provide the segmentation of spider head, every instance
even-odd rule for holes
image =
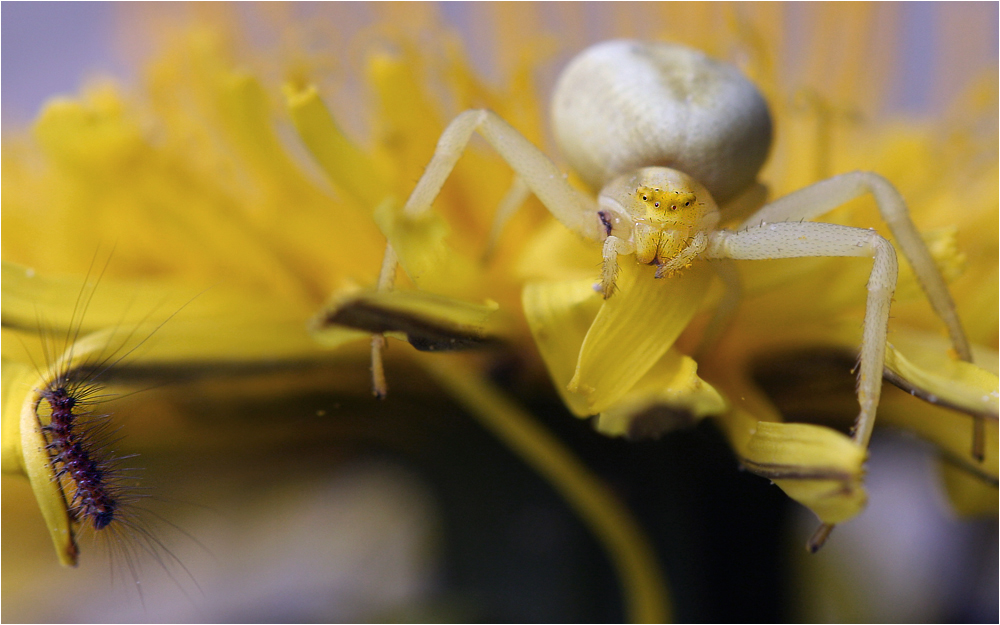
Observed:
[[[691,177],[679,171],[663,167],[647,167],[617,177],[602,189],[599,198],[602,220],[609,227],[609,233],[629,240],[636,229],[663,231],[682,231],[685,236],[713,229],[719,221],[718,208],[706,188]]]
[[[663,167],[647,167],[621,176],[611,181],[599,195],[600,217],[608,235],[613,235],[634,244],[637,262],[663,265],[684,254],[696,234],[712,230],[719,221],[719,210],[705,187],[683,172]]]

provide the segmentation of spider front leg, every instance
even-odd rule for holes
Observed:
[[[888,180],[872,172],[857,171],[843,174],[814,184],[767,204],[745,221],[741,227],[749,227],[780,222],[810,220],[867,193],[872,193],[883,219],[889,227],[899,248],[910,264],[932,307],[947,327],[954,349],[961,360],[972,362],[970,348],[945,281],[911,218],[903,198]]]
[[[613,235],[608,235],[603,244],[602,253],[603,257],[601,282],[594,285],[595,290],[599,291],[605,300],[613,294],[619,267],[618,256],[631,254],[636,252],[636,246],[630,242]]]
[[[971,350],[946,283],[910,216],[903,198],[888,180],[872,172],[857,171],[839,175],[812,185],[768,204],[744,222],[743,227],[767,223],[811,219],[866,193],[872,193],[883,219],[889,227],[899,248],[910,264],[935,313],[941,318],[947,328],[955,352],[962,361],[972,362]],[[973,417],[971,454],[975,458],[982,461],[985,451],[985,423],[979,417]]]
[[[658,266],[655,276],[657,278],[661,278],[665,276],[670,276],[690,266],[695,259],[702,254],[708,244],[708,235],[704,232],[697,232],[684,246],[679,253],[673,254],[669,253],[660,255],[670,259]]]
[[[403,216],[415,219],[431,209],[432,204],[466,148],[474,132],[478,132],[499,154],[514,171],[522,184],[527,187],[558,220],[571,230],[589,240],[600,241],[606,231],[597,215],[596,203],[572,187],[550,159],[515,129],[493,112],[486,110],[469,110],[458,115],[442,133],[432,158],[403,208]],[[372,342],[372,365],[374,395],[384,397],[387,390],[382,363],[382,353],[385,343],[383,335],[374,335]],[[398,261],[395,251],[388,243],[378,282],[378,290],[392,290]],[[517,204],[516,198],[510,203]]]
[[[870,439],[881,391],[882,373],[884,364],[889,311],[898,273],[898,265],[894,248],[888,241],[873,231],[825,223],[801,222],[767,224],[735,232],[722,230],[712,234],[704,257],[751,260],[802,257],[846,256],[871,257],[875,260],[866,288],[868,292],[863,328],[858,379],[858,397],[860,411],[855,423],[852,439],[861,447],[866,447]]]

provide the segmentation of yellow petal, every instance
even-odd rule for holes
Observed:
[[[31,366],[4,359],[3,365],[3,473],[25,474],[28,479],[61,563],[66,566],[75,566],[78,558],[73,522],[62,486],[53,469],[36,410],[38,399],[36,389],[45,388],[56,366],[41,375]],[[81,346],[80,357],[84,358],[90,353],[86,346]]]
[[[62,336],[71,330],[74,334],[83,335],[102,327],[127,326],[149,320],[152,311],[170,308],[174,312],[186,302],[178,296],[178,288],[174,285],[120,281],[98,276],[93,284],[79,277],[39,273],[28,267],[5,261],[2,264],[2,314],[4,327],[31,332],[41,332]],[[207,313],[207,301],[193,306]]]
[[[692,425],[705,416],[722,414],[727,408],[726,402],[714,388],[697,376],[697,362],[671,348],[615,406],[599,414],[595,428],[607,436],[627,436],[631,438],[657,437],[671,430]]]
[[[11,389],[10,397],[5,393],[3,410],[5,421],[13,410],[19,405],[19,421],[18,425],[23,466],[61,562],[65,566],[76,566],[78,553],[74,532],[74,523],[70,513],[62,482],[54,470],[41,427],[44,423],[40,420],[37,408],[40,400],[38,389],[50,388],[56,376],[72,377],[74,370],[93,367],[95,363],[104,363],[108,338],[103,330],[74,342],[45,372],[25,376],[25,367],[4,362],[4,376],[11,372],[20,377],[22,381]],[[8,423],[4,423],[4,434],[13,429]],[[6,466],[10,461],[4,460]]]
[[[567,387],[577,365],[580,347],[602,304],[601,297],[593,290],[593,278],[572,281],[528,283],[522,291],[522,306],[533,338],[558,392],[566,405],[577,417],[584,417],[593,414],[581,395],[569,391]]]
[[[655,267],[636,264],[625,258],[618,276],[617,292],[605,301],[583,343],[577,367],[569,386],[570,390],[583,394],[592,413],[602,412],[612,406],[641,379],[652,366],[671,346],[697,311],[710,283],[712,271],[705,263],[700,263],[668,279],[654,279]]]
[[[771,479],[791,497],[811,509],[823,523],[834,524],[848,520],[860,512],[866,503],[867,497],[862,481],[866,450],[858,446],[847,436],[828,428],[809,424],[768,422],[761,421],[754,424],[744,447],[737,450],[745,467],[754,473]],[[748,424],[753,418],[744,414],[739,418]]]
[[[68,168],[84,170],[118,166],[133,157],[143,146],[142,136],[137,126],[125,119],[122,103],[113,88],[92,92],[86,102],[60,98],[49,101],[41,113],[34,127],[34,134],[49,158]]]
[[[598,274],[601,261],[601,248],[577,236],[556,220],[549,220],[540,224],[526,244],[514,270],[515,276],[524,281],[560,281],[572,279],[587,279],[593,284]]]
[[[42,275],[6,261],[3,265],[2,316],[6,334],[16,330],[27,336],[39,334],[44,346],[37,340],[4,340],[4,358],[41,363],[47,362],[43,349],[53,350],[49,343],[56,340],[58,350],[67,349],[73,337],[87,335],[111,360],[123,358],[115,367],[124,367],[138,361],[144,366],[155,364],[181,367],[268,362],[293,362],[325,357],[326,352],[317,345],[308,328],[308,319],[295,310],[240,289],[218,287],[184,298],[177,291],[190,293],[192,289],[153,282],[139,283],[102,278],[99,284],[81,288],[79,279]],[[367,338],[367,333],[339,328],[327,334],[328,347]]]
[[[221,114],[220,119],[241,156],[250,167],[251,172],[258,181],[267,182],[276,179],[289,186],[304,183],[306,179],[288,155],[285,148],[275,130],[266,90],[254,76],[242,71],[227,71],[217,78],[218,106]]]
[[[535,342],[564,402],[576,416],[585,417],[593,414],[582,396],[568,390],[567,386],[576,368],[580,347],[602,304],[602,298],[594,291],[592,278],[572,281],[531,283],[526,286],[522,294],[523,309]],[[725,402],[715,390],[696,375],[697,366],[694,361],[674,350],[669,350],[617,404],[599,415],[595,424],[597,430],[609,436],[626,435],[640,437],[659,435],[669,428],[669,424],[657,420],[657,408],[683,416],[687,422],[711,414],[720,414],[725,408]]]
[[[176,295],[175,290],[155,283],[138,285],[106,279],[96,287],[80,287],[78,280],[43,276],[7,262],[3,266],[4,363],[3,368],[3,472],[27,475],[62,564],[75,565],[77,550],[65,494],[52,468],[36,409],[38,398],[37,390],[48,386],[56,372],[99,363],[120,370],[137,363],[146,368],[156,365],[158,374],[171,379],[181,369],[253,364],[284,362],[294,363],[326,355],[307,330],[306,320],[251,293],[220,287],[203,293],[155,321],[147,310],[155,301],[161,309],[165,298]],[[333,332],[343,342],[368,338],[367,333],[344,329]],[[60,360],[51,363],[53,349],[66,349]],[[105,326],[77,340],[79,336],[97,325]],[[51,364],[43,374],[37,367]]]
[[[402,332],[413,346],[422,351],[443,351],[469,348],[493,342],[501,332],[495,321],[495,314],[499,307],[495,302],[488,302],[484,305],[453,299],[421,291],[357,291],[340,297],[314,320],[313,326],[316,339],[328,345],[330,332],[343,331],[342,326],[372,333]]]
[[[50,166],[33,173],[30,182],[41,186],[38,204],[48,210],[37,221],[59,220],[58,236],[66,237],[63,250],[58,243],[46,247],[56,248],[47,254],[29,251],[20,258],[55,258],[79,254],[79,240],[118,241],[121,255],[136,262],[135,270],[161,274],[169,268],[204,275],[225,267],[223,275],[252,275],[256,284],[267,284],[278,297],[301,303],[307,296],[288,263],[287,256],[277,249],[272,236],[282,228],[259,228],[251,217],[263,217],[260,177],[244,169],[250,159],[242,158],[245,151],[236,144],[225,144],[229,151],[219,150],[217,137],[212,138],[213,155],[252,181],[236,183],[220,163],[212,163],[209,171],[191,166],[187,152],[198,152],[200,146],[181,148],[165,140],[147,137],[138,122],[103,102],[118,97],[112,94],[76,102],[57,101],[46,107],[36,125],[36,133],[45,145]],[[21,209],[34,211],[36,207],[21,203]],[[91,151],[80,155],[81,145]],[[211,159],[200,152],[195,158]],[[271,205],[287,204],[287,199]]]
[[[975,509],[972,492],[979,493],[981,506],[995,499],[1000,465],[997,412],[998,378],[996,374],[973,364],[956,360],[948,354],[942,336],[901,330],[892,337],[902,349],[887,345],[885,377],[899,387],[925,402],[915,402],[888,394],[889,399],[880,410],[880,422],[907,429],[937,446],[945,454],[949,475],[960,469],[987,486],[987,490],[962,486],[965,480],[955,477],[946,480],[950,491],[953,484],[958,490],[953,495],[960,509]],[[978,346],[972,346],[976,361],[991,367],[997,363],[997,352]],[[979,427],[981,448],[974,451],[975,427]]]
[[[181,368],[203,366],[207,364],[224,365],[293,363],[324,358],[326,354],[316,343],[307,326],[307,321],[297,317],[277,317],[237,318],[230,320],[172,320],[161,328],[150,328],[156,332],[148,348],[139,353],[142,364],[170,364]],[[367,339],[367,333],[343,329],[329,332],[324,345],[329,348]],[[136,335],[143,336],[141,327]]]
[[[399,186],[396,190],[401,194],[409,194],[413,184],[422,174],[433,153],[444,126],[440,116],[432,105],[424,81],[415,76],[416,63],[412,51],[403,51],[408,56],[401,58],[385,53],[373,54],[369,59],[366,70],[368,78],[378,95],[380,108],[377,118],[379,125],[376,129],[380,149],[389,154],[397,169],[394,179]]]
[[[320,97],[314,85],[300,86],[289,84],[285,89],[289,111],[298,133],[313,157],[336,186],[345,191],[364,208],[369,211],[373,210],[392,190],[379,173],[371,159],[344,135]]]
[[[930,402],[996,421],[1000,412],[998,404],[1000,387],[998,376],[975,365],[952,358],[944,350],[920,349],[915,354],[921,364],[910,360],[888,343],[885,358],[886,377],[902,388]],[[911,348],[920,348],[917,344]]]
[[[27,476],[22,450],[20,431],[21,408],[25,394],[31,391],[37,380],[37,373],[31,365],[4,358],[2,366],[2,437],[0,441],[3,474]]]

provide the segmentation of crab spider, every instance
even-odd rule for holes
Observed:
[[[601,190],[595,199],[571,186],[550,159],[501,118],[488,110],[470,110],[459,115],[442,134],[433,157],[404,207],[404,216],[416,217],[428,210],[474,133],[480,134],[516,172],[515,197],[533,193],[564,226],[603,247],[603,267],[598,289],[605,298],[612,297],[620,256],[634,256],[635,262],[657,265],[656,278],[667,277],[700,260],[743,260],[829,256],[873,257],[863,327],[857,392],[860,408],[852,438],[862,448],[868,445],[880,396],[890,304],[895,290],[898,268],[894,245],[872,230],[809,221],[852,199],[870,193],[938,316],[944,321],[958,357],[969,362],[970,350],[946,284],[909,215],[903,199],[891,183],[875,173],[858,171],[835,176],[762,206],[734,230],[718,229],[723,207],[730,209],[761,191],[755,180],[771,146],[771,117],[762,95],[737,69],[683,46],[618,40],[595,45],[578,55],[563,72],[555,89],[551,113],[556,140],[572,167],[590,187]],[[385,392],[381,366],[382,336],[372,340],[377,394]],[[390,288],[396,265],[395,254],[389,245],[380,280],[380,288]],[[507,207],[500,211],[500,220],[511,212]],[[723,280],[733,286],[732,276]]]

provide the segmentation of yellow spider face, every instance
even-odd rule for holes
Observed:
[[[647,167],[617,178],[603,189],[600,198],[602,220],[608,227],[608,235],[612,234],[634,245],[637,263],[665,265],[682,255],[691,244],[696,234],[713,229],[718,221],[718,210],[708,191],[690,176],[672,169],[660,167]]]

